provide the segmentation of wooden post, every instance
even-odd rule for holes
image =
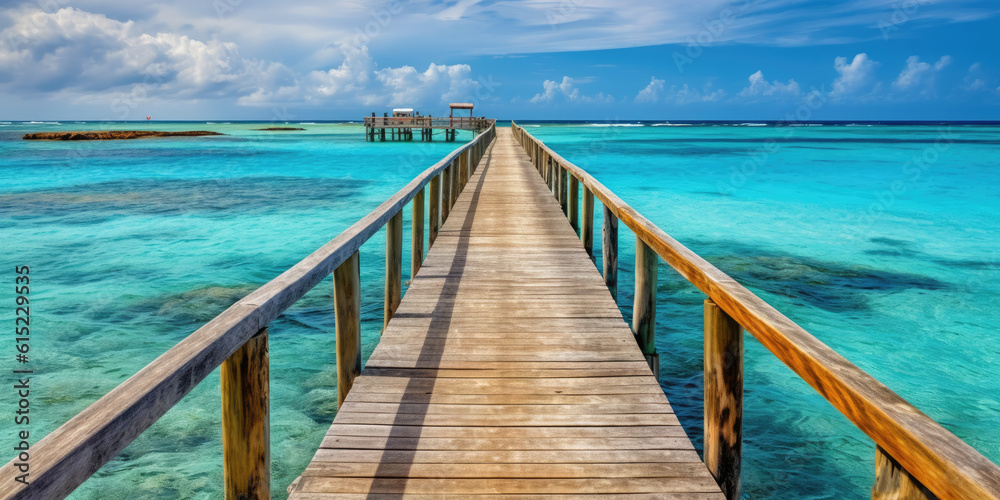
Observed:
[[[460,186],[460,181],[459,177],[460,175],[458,161],[452,162],[451,168],[452,172],[451,175],[452,187],[451,185],[450,209],[453,208],[461,191]]]
[[[335,318],[336,332],[336,360],[338,395],[338,410],[343,403],[355,379],[361,371],[360,330],[360,266],[359,252],[355,253],[333,271],[334,286]]]
[[[579,180],[571,173],[569,173],[569,217],[570,223],[574,230],[579,230]]]
[[[618,248],[618,219],[607,206],[604,206],[603,241],[603,274],[605,281],[614,300],[617,302]]]
[[[658,256],[647,244],[637,237],[636,241],[635,264],[635,287],[632,328],[637,341],[654,375],[658,378],[659,372],[658,368],[659,362],[655,346],[655,320]]]
[[[712,301],[704,300],[704,460],[706,465],[729,500],[740,499],[740,483],[742,436],[743,362],[744,356],[743,333],[739,324]]]
[[[581,237],[585,250],[592,261],[596,260],[593,254],[594,232],[594,194],[584,186],[583,189],[584,194],[583,201],[583,224],[581,232]]]
[[[451,165],[450,165],[444,169],[442,174],[441,195],[441,226],[445,223],[449,214],[451,205],[450,196],[451,198]]]
[[[876,446],[876,482],[872,490],[872,500],[937,500],[936,496],[914,478],[897,462],[883,450],[880,446]]]
[[[422,263],[424,247],[424,221],[425,189],[422,188],[414,197],[412,203],[412,226],[411,249],[411,280],[415,277]]]
[[[263,328],[221,364],[222,441],[224,470],[224,495],[226,500],[247,499],[270,499],[270,435],[269,412],[269,361],[267,328]]]
[[[568,217],[568,179],[567,181],[568,171],[561,166],[558,167],[559,177],[559,201],[565,215]]]
[[[401,276],[403,221],[402,209],[386,223],[386,253],[384,313],[384,322],[383,329],[387,326],[395,311],[399,305],[401,297]]]
[[[441,203],[441,176],[440,174],[433,177],[430,182],[429,218],[429,247],[433,246],[437,236],[441,223],[440,219]]]
[[[460,191],[464,191],[467,181],[469,171],[471,163],[467,154],[462,154],[459,158],[459,167],[460,187]]]

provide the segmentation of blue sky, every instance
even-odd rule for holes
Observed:
[[[801,119],[810,120],[916,119],[1000,120],[1000,6],[993,0],[698,0],[471,0],[359,1],[159,0],[126,3],[115,0],[5,0],[0,11],[0,120],[104,119],[248,119],[271,120],[354,119],[395,106],[412,106],[426,114],[445,114],[448,101],[473,101],[484,116],[528,119]]]

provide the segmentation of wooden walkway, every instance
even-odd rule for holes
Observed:
[[[632,498],[724,498],[680,425],[599,274],[562,211],[508,128],[504,128],[461,194],[368,363],[351,390],[313,461],[290,489],[291,499],[437,497],[445,495],[554,496],[568,497],[623,495]]]

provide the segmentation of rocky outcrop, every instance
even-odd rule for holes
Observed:
[[[254,129],[260,131],[302,131],[307,129],[302,128],[288,127],[267,127],[269,128]]]
[[[216,136],[225,134],[208,131],[185,131],[175,132],[153,131],[63,131],[57,132],[30,133],[23,136],[23,140],[56,140],[69,141],[92,140],[121,140],[162,137]]]

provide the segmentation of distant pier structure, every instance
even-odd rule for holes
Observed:
[[[493,121],[483,117],[475,117],[473,109],[474,105],[470,103],[450,103],[449,116],[435,117],[431,115],[424,116],[410,108],[394,108],[391,117],[387,111],[379,118],[374,111],[370,117],[365,117],[366,141],[373,142],[378,141],[383,142],[387,140],[398,141],[413,141],[415,128],[420,131],[420,141],[434,141],[434,130],[443,130],[445,141],[452,142],[456,140],[457,130],[468,130],[478,134],[488,128]],[[469,110],[469,116],[455,116],[455,110]]]

